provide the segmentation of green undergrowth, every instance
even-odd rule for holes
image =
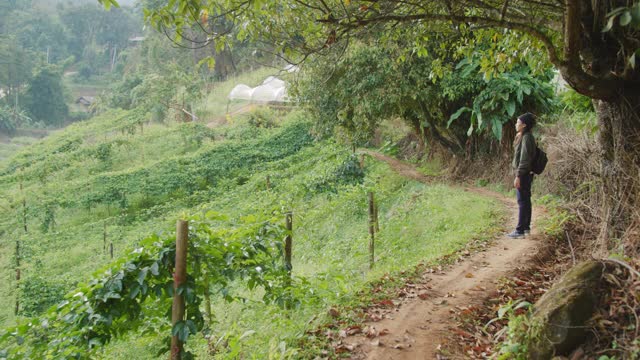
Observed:
[[[0,261],[2,276],[7,280],[0,285],[0,292],[10,295],[1,299],[0,319],[5,323],[13,322],[12,310],[16,294],[13,278],[15,258],[15,241],[20,240],[20,254],[24,304],[32,301],[21,315],[36,315],[31,309],[41,309],[53,303],[30,291],[32,281],[51,289],[70,288],[100,266],[110,262],[109,249],[112,242],[116,258],[143,237],[177,218],[181,212],[189,211],[245,181],[258,169],[268,163],[287,157],[312,144],[305,121],[295,114],[279,120],[280,126],[270,129],[255,129],[242,120],[232,129],[220,129],[219,134],[195,143],[184,139],[206,135],[208,130],[198,124],[148,125],[141,131],[138,125],[131,128],[125,127],[140,115],[134,112],[114,111],[82,124],[76,124],[20,152],[0,168],[0,209],[3,217],[0,221],[1,249]],[[99,149],[106,144],[126,143],[128,145],[112,145],[107,157],[100,154]],[[254,134],[249,140],[240,137],[243,129]],[[143,149],[152,150],[143,157],[140,153]],[[24,232],[25,219],[28,232]]]
[[[260,293],[246,293],[247,302],[217,302],[214,306],[215,326],[207,338],[201,338],[192,344],[192,349],[200,358],[248,358],[263,359],[278,355],[295,358],[308,358],[324,349],[322,343],[315,344],[307,333],[332,320],[327,315],[327,309],[334,306],[354,307],[367,301],[367,286],[389,273],[398,273],[411,269],[418,263],[429,262],[461,249],[472,239],[494,230],[502,218],[496,202],[443,185],[426,185],[402,178],[385,164],[370,161],[362,183],[343,184],[331,179],[349,156],[348,152],[331,143],[323,143],[302,151],[291,159],[285,160],[255,176],[240,188],[221,199],[205,205],[225,213],[243,213],[275,203],[294,212],[293,274],[304,279],[295,291],[302,304],[286,311],[259,302]],[[376,263],[373,270],[368,269],[367,190],[374,190],[379,206],[380,231],[376,239]],[[150,352],[155,342],[139,339],[119,342],[104,353],[103,358],[125,358],[134,353],[137,358],[154,358]],[[266,175],[270,175],[272,190],[265,190]],[[322,191],[313,193],[323,183]]]
[[[248,219],[269,209],[293,212],[293,274],[296,285],[290,290],[297,301],[286,310],[262,302],[262,289],[251,291],[230,283],[245,301],[221,301],[221,288],[211,287],[214,319],[205,335],[189,338],[188,348],[200,358],[234,358],[305,357],[319,348],[302,349],[300,342],[308,340],[308,332],[328,321],[326,311],[331,306],[354,306],[363,300],[362,291],[386,274],[399,273],[464,248],[469,241],[496,228],[502,215],[498,202],[442,184],[426,185],[400,177],[385,164],[369,159],[361,170],[356,157],[342,146],[330,141],[313,141],[304,112],[277,115],[269,127],[243,116],[227,127],[209,129],[200,124],[149,124],[147,114],[117,109],[71,127],[25,149],[0,165],[2,210],[0,266],[4,279],[0,292],[8,295],[0,299],[0,321],[7,326],[16,320],[12,312],[17,294],[22,302],[19,317],[37,316],[61,300],[63,295],[89,279],[91,273],[111,263],[108,248],[113,243],[115,259],[127,257],[142,238],[171,227],[179,217],[210,209],[227,217]],[[126,333],[92,356],[108,359],[155,359],[165,335],[134,332]],[[376,236],[376,264],[369,270],[367,192],[374,191],[379,208],[380,231]],[[15,240],[21,241],[21,291],[14,290]],[[24,233],[24,218],[29,231]]]

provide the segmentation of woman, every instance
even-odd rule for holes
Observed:
[[[535,115],[528,113],[519,116],[516,123],[516,135],[514,143],[514,150],[513,166],[516,171],[516,176],[514,182],[519,208],[518,225],[514,231],[507,235],[512,238],[520,238],[530,233],[530,227],[532,211],[531,198],[531,189],[533,178],[532,166],[536,153],[536,144],[531,130],[535,124]]]

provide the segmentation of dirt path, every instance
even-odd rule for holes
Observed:
[[[532,235],[524,239],[510,239],[505,236],[500,236],[485,250],[468,256],[464,261],[436,273],[427,273],[422,276],[422,284],[416,284],[416,288],[423,289],[419,296],[406,297],[397,308],[389,310],[381,316],[383,320],[364,324],[369,337],[363,334],[347,337],[344,342],[355,347],[352,359],[382,359],[386,360],[425,359],[440,359],[439,346],[450,341],[451,333],[449,329],[455,327],[452,313],[455,308],[478,304],[496,288],[496,280],[507,275],[518,266],[522,265],[537,252],[537,240],[540,236],[534,227]],[[376,152],[366,151],[369,155],[386,162],[401,175],[427,183],[431,178],[420,173],[411,165]],[[511,213],[505,225],[505,229],[511,229],[518,210],[515,200],[486,189],[469,187],[460,189],[500,200]],[[536,208],[533,215],[534,225],[543,210]],[[462,354],[452,358],[465,358]],[[387,335],[372,336],[379,333]]]
[[[232,117],[252,111],[255,107],[255,106],[256,105],[248,104],[236,109],[228,114],[221,116],[213,120],[208,121],[207,126],[208,127],[210,128],[214,128],[226,123],[227,121],[227,116]]]

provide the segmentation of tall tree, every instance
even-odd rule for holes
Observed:
[[[24,49],[16,43],[15,39],[10,36],[5,38],[0,38],[0,88],[3,92],[3,96],[0,96],[0,101],[15,108],[20,106],[18,97],[19,89],[28,82],[32,75],[32,71],[34,64],[34,54]]]
[[[25,107],[34,119],[49,125],[59,126],[62,125],[68,113],[68,108],[65,102],[62,80],[60,72],[52,66],[45,66],[37,70],[34,76],[30,81],[25,94]]]

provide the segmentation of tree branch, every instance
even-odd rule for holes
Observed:
[[[468,16],[440,14],[422,13],[423,14],[403,15],[384,15],[366,19],[360,19],[356,22],[340,23],[345,19],[316,19],[321,23],[330,23],[339,26],[354,28],[364,27],[371,24],[395,21],[402,22],[411,22],[423,20],[448,21],[459,23],[474,23],[493,27],[510,29],[526,33],[541,41],[547,50],[550,61],[554,64],[559,64],[560,62],[557,51],[550,37],[542,31],[531,25],[478,16]]]

